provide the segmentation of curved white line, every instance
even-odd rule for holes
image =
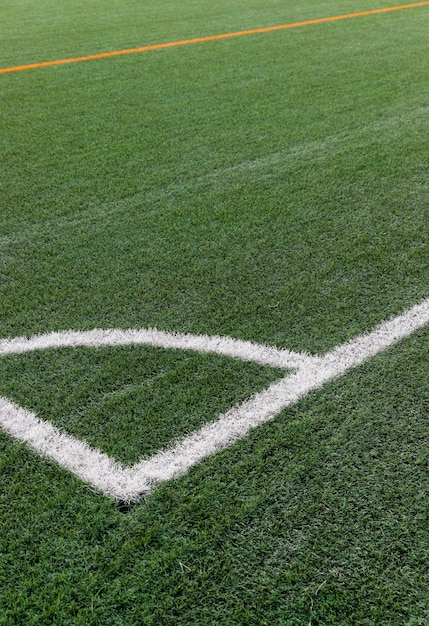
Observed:
[[[88,331],[62,331],[24,337],[9,338],[0,340],[0,356],[4,356],[39,350],[68,347],[90,347],[140,345],[146,345],[168,349],[192,350],[202,353],[217,354],[276,368],[289,369],[298,368],[306,364],[311,357],[306,354],[240,340],[225,336],[215,336],[174,333],[152,329],[95,329]]]
[[[5,398],[0,397],[0,425],[15,438],[26,443],[40,454],[47,456],[105,494],[126,501],[137,500],[150,491],[152,485],[178,476],[207,457],[227,447],[244,436],[256,426],[274,418],[283,409],[293,404],[313,390],[320,388],[324,383],[341,375],[429,323],[429,298],[404,313],[379,325],[372,331],[356,338],[338,347],[321,357],[306,357],[295,373],[288,374],[282,379],[238,406],[221,415],[216,421],[203,427],[198,431],[184,438],[168,449],[163,450],[131,467],[126,467],[116,462],[100,451],[91,449],[87,444],[68,435]],[[154,341],[164,341],[163,336],[171,334],[157,331],[90,331],[83,333],[72,331],[68,333],[54,333],[28,339],[18,338],[0,342],[3,356],[32,350],[69,345],[127,345],[131,343],[147,343],[147,333],[153,333]],[[205,347],[202,351],[224,354],[233,346],[242,348],[246,345],[245,356],[249,343],[235,340],[227,348],[220,338],[208,338],[202,343]],[[200,336],[174,335],[170,347],[196,350],[196,341]],[[101,341],[110,343],[94,343],[95,336]],[[117,343],[126,339],[127,344]],[[133,337],[139,341],[129,341]]]

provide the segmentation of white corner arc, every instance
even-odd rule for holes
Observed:
[[[429,298],[405,312],[377,326],[370,332],[355,338],[321,356],[312,356],[230,338],[172,333],[151,329],[72,331],[57,332],[29,337],[19,337],[0,340],[0,357],[37,350],[82,346],[92,347],[130,345],[144,345],[217,354],[293,371],[241,404],[220,415],[218,419],[156,454],[130,467],[124,466],[104,453],[92,448],[85,442],[71,436],[4,397],[0,396],[0,426],[14,438],[25,443],[40,454],[51,459],[106,495],[125,501],[135,501],[150,492],[154,485],[179,476],[204,459],[242,438],[253,428],[272,419],[283,410],[328,381],[338,377],[429,323]]]

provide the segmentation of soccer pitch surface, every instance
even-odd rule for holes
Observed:
[[[429,1],[395,6],[378,1],[183,1],[91,0],[70,2],[7,0],[0,5],[0,487],[0,624],[263,625],[429,624],[428,434],[429,252],[428,100],[429,92]]]

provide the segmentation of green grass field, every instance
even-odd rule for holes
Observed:
[[[149,328],[184,333],[219,335],[320,355],[429,297],[429,103],[429,5],[291,29],[78,63],[0,74],[0,339],[72,329]],[[314,392],[229,448],[195,466],[186,476],[166,482],[127,510],[0,430],[0,625],[270,626],[429,625],[429,385],[429,326],[352,371]],[[0,394],[129,465],[203,426],[283,375],[276,369],[217,356],[147,347],[49,349],[0,359]],[[34,63],[376,9],[394,4],[380,0],[244,0],[212,2],[205,0],[72,0],[2,0],[0,7],[0,69]]]

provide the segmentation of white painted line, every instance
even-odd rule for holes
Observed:
[[[287,375],[250,399],[222,415],[214,422],[205,426],[195,433],[184,438],[173,446],[141,461],[132,467],[125,467],[99,451],[91,449],[86,443],[69,436],[30,412],[0,397],[0,425],[15,438],[26,443],[41,454],[49,457],[103,493],[125,501],[136,500],[149,492],[153,485],[181,475],[191,467],[242,438],[253,428],[274,418],[279,413],[328,381],[338,377],[427,324],[429,320],[429,298],[404,313],[378,326],[371,332],[358,337],[338,347],[321,357],[299,356],[294,373]],[[127,345],[131,343],[149,343],[140,339],[153,332],[157,346],[165,338],[167,344],[162,346],[226,354],[247,360],[257,360],[249,357],[248,343],[226,338],[204,338],[201,350],[196,347],[200,338],[196,336],[173,335],[174,339],[171,346],[171,334],[154,331],[98,331],[54,333],[28,339],[20,338],[0,341],[0,354],[5,355],[34,350],[77,345]],[[276,348],[271,348],[250,344],[255,356],[276,360]],[[279,351],[282,355],[276,363],[282,362],[284,367],[290,367],[289,357],[296,358],[294,353]],[[139,341],[129,341],[130,333],[134,332]],[[125,340],[126,334],[128,344],[117,342]],[[235,345],[237,351],[231,354]]]
[[[62,432],[50,423],[39,418],[33,413],[28,411],[0,396],[0,423],[4,430],[20,441],[25,443],[41,455],[53,460],[66,469],[72,472],[82,480],[93,485],[96,489],[106,494],[121,499],[124,492],[129,491],[126,481],[120,479],[124,468],[104,453],[93,449],[85,442]],[[146,490],[143,485],[142,493]]]
[[[425,325],[429,322],[429,299],[401,315],[376,327],[372,332],[358,337],[329,352],[325,356],[312,358],[295,373],[289,375],[277,382],[272,383],[267,389],[257,394],[249,400],[220,416],[216,422],[204,426],[201,430],[183,439],[173,448],[160,452],[135,466],[135,481],[143,478],[154,483],[161,482],[184,473],[191,467],[205,458],[227,447],[244,436],[253,428],[272,419],[285,408],[293,404],[313,390],[320,388],[324,383],[340,376],[348,370],[357,366]]]
[[[229,337],[173,333],[154,329],[130,329],[126,330],[116,329],[95,329],[90,331],[62,331],[28,337],[19,337],[0,340],[0,356],[3,356],[52,348],[73,347],[90,347],[140,345],[146,345],[168,349],[192,350],[202,353],[212,353],[273,367],[288,369],[293,369],[305,363],[309,357],[305,354],[240,340]]]

